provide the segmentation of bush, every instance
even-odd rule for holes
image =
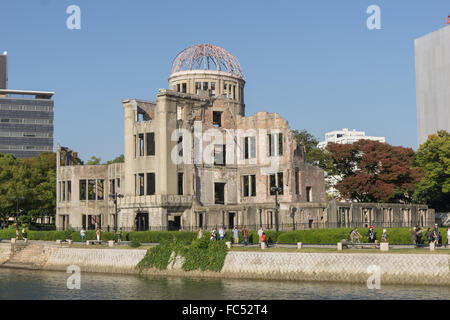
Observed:
[[[141,246],[141,243],[140,242],[136,240],[132,240],[130,244],[130,247],[136,248]]]
[[[182,240],[175,240],[177,241],[167,240],[162,242],[157,246],[148,250],[143,260],[139,262],[138,267],[141,270],[145,268],[150,268],[167,269],[167,267],[171,261],[171,257],[174,259],[177,255],[186,258],[182,266],[185,271],[196,270],[203,270],[219,271],[222,269],[225,259],[227,251],[226,244],[222,241],[210,241],[206,236],[201,239],[197,239],[191,242],[190,243]]]

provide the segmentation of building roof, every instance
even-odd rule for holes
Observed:
[[[181,71],[204,70],[213,70],[225,72],[242,79],[244,78],[240,63],[238,61],[231,53],[220,47],[209,44],[199,44],[187,48],[180,52],[173,60],[171,70],[171,74],[173,74]]]
[[[56,93],[54,92],[38,91],[18,90],[0,89],[0,95],[31,95],[35,96],[38,100],[38,98],[43,99],[49,99]]]

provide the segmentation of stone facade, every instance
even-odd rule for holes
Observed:
[[[224,50],[219,48],[223,61],[233,61],[233,67],[226,71],[207,68],[197,69],[181,70],[180,54],[174,61],[175,67],[169,79],[169,89],[159,89],[155,102],[137,99],[123,100],[124,120],[124,163],[98,166],[73,166],[71,150],[58,148],[57,182],[57,229],[64,229],[70,224],[74,229],[100,227],[104,230],[120,228],[124,230],[196,230],[200,228],[245,226],[249,228],[282,229],[341,226],[342,219],[338,217],[339,206],[325,202],[324,170],[305,163],[305,148],[297,144],[286,120],[276,113],[258,112],[250,116],[245,116],[244,90],[245,82],[233,56],[223,58]],[[369,223],[375,221],[378,205],[372,204],[373,216],[366,221],[357,206],[348,205],[353,215],[346,223]],[[395,217],[389,215],[389,222],[407,222],[408,227],[413,221],[419,221],[417,207],[404,205],[413,215],[406,221],[394,210]],[[190,60],[212,58],[201,56],[204,47],[188,49],[201,54]],[[279,203],[279,215],[275,209],[275,197]],[[117,193],[117,213],[114,197]]]

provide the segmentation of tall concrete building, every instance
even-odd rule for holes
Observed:
[[[430,134],[434,134],[439,130],[443,130],[450,131],[450,26],[445,27],[415,40],[416,91],[418,127],[418,141],[419,145],[424,143]]]
[[[53,111],[54,103],[52,99],[54,93],[50,92],[19,90],[8,90],[8,57],[6,52],[0,56],[0,153],[7,154],[13,154],[15,157],[24,158],[34,157],[45,151],[53,151]]]
[[[235,57],[222,48],[207,44],[201,44],[182,50],[173,61],[167,89],[159,89],[155,101],[128,99],[122,101],[124,116],[124,162],[107,165],[75,165],[73,151],[61,147],[57,149],[57,206],[56,225],[59,230],[70,225],[74,228],[113,230],[120,226],[124,230],[189,230],[201,228],[244,226],[250,228],[281,229],[325,227],[347,226],[360,223],[369,224],[377,220],[393,226],[404,222],[411,223],[427,222],[434,215],[424,206],[367,204],[329,204],[325,198],[324,171],[305,162],[305,148],[297,143],[287,121],[276,113],[259,112],[249,116],[245,115],[244,91],[245,81],[240,65]]]

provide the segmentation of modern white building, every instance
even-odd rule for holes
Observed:
[[[350,131],[348,128],[341,129],[343,130],[329,132],[325,134],[325,141],[320,142],[318,145],[319,148],[326,148],[327,144],[331,142],[341,144],[352,144],[357,141],[362,140],[369,140],[378,141],[384,143],[386,142],[386,138],[382,137],[366,136],[364,131],[357,131],[354,129]]]
[[[450,29],[449,25],[437,31],[433,32],[415,40],[416,91],[418,124],[418,141],[419,145],[425,143],[429,135],[437,133],[437,131],[442,130],[450,131]]]

